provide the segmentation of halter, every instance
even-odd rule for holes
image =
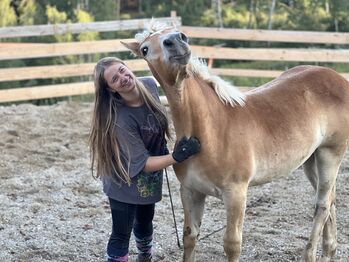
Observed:
[[[141,45],[148,39],[153,36],[157,34],[161,34],[164,31],[169,29],[176,28],[175,26],[167,26],[164,24],[152,24],[154,25],[150,25],[149,30],[146,30],[141,33],[136,34],[135,37],[136,41]],[[151,29],[154,28],[154,30]]]

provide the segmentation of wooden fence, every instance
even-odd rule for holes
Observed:
[[[175,23],[191,38],[198,38],[228,40],[256,41],[298,43],[311,44],[330,44],[344,47],[349,44],[349,33],[308,32],[304,31],[247,30],[181,26],[181,18],[174,15],[170,17],[158,19],[163,23]],[[192,45],[193,53],[200,57],[210,59],[239,60],[281,61],[349,63],[349,49],[303,48],[230,48],[216,46],[202,46]],[[120,40],[127,42],[131,39],[106,40],[60,43],[18,43],[0,42],[0,60],[10,60],[34,58],[41,59],[70,55],[124,52],[129,51],[120,44]],[[131,20],[62,25],[47,25],[0,28],[0,40],[21,37],[37,37],[47,35],[70,33],[119,31],[120,30],[142,30],[151,19],[135,19]],[[12,68],[0,68],[0,82],[6,82],[39,79],[64,78],[75,76],[88,76],[92,74],[95,63],[85,63],[81,64],[70,64]],[[94,92],[92,81],[52,85],[11,88],[0,90],[0,102],[8,102],[88,94]],[[264,77],[273,78],[279,75],[282,71],[268,70],[221,68],[211,68],[212,73],[219,75],[250,77]],[[134,71],[145,71],[149,70],[147,65],[143,60],[134,59],[125,61]],[[344,77],[349,78],[349,73],[343,73]]]

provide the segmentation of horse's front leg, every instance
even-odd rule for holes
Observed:
[[[206,195],[203,194],[195,190],[190,189],[182,185],[180,189],[182,203],[184,210],[184,223],[183,240],[184,248],[183,261],[187,262],[191,262],[195,261],[195,247],[198,237],[200,230],[201,223],[202,219]]]
[[[240,253],[241,253],[242,233],[244,216],[246,205],[247,191],[248,183],[240,182],[242,183],[235,183],[226,190],[223,194],[223,199],[224,203],[227,213],[227,226],[226,231],[224,237],[224,249],[228,258],[228,262],[234,262],[239,261]]]

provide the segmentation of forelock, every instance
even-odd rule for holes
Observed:
[[[141,33],[137,33],[135,36],[136,41],[139,43],[141,43],[145,41],[149,36],[153,34],[160,33],[164,30],[170,28],[168,25],[159,21],[152,19],[146,26],[146,30],[145,30]]]

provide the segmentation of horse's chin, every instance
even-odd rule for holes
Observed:
[[[183,55],[178,55],[170,57],[170,61],[177,64],[182,65],[187,65],[189,61],[191,56],[191,52],[190,51],[185,54]]]

